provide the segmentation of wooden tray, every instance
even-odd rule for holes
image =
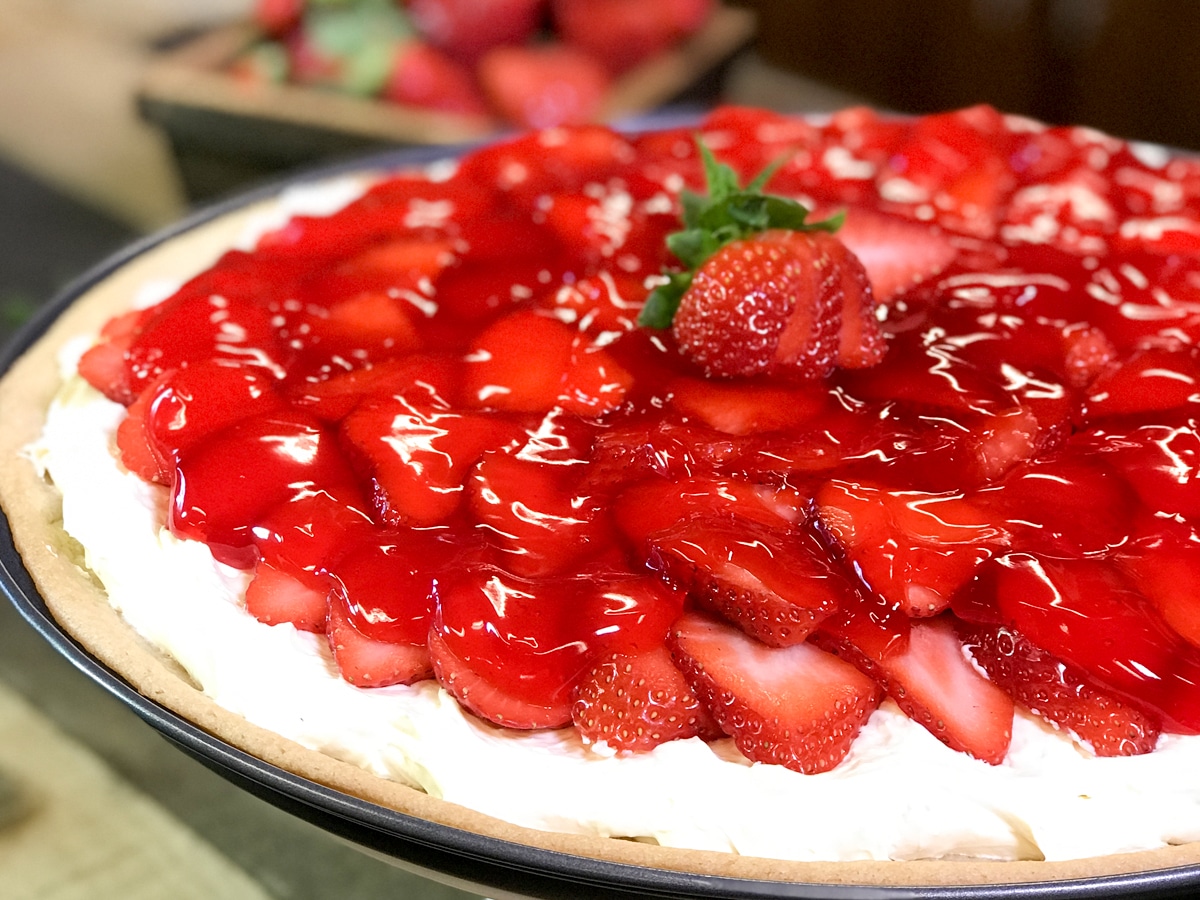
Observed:
[[[162,128],[168,138],[189,198],[196,201],[225,193],[278,172],[315,161],[341,158],[389,147],[421,145],[462,145],[495,136],[497,123],[486,118],[432,112],[380,101],[286,84],[250,84],[228,75],[226,65],[261,35],[252,24],[242,23],[207,31],[160,55],[146,70],[137,94],[140,115]],[[713,101],[718,95],[729,63],[751,43],[757,19],[752,11],[719,6],[706,27],[680,46],[629,71],[616,80],[602,118],[609,121],[640,115],[669,103]]]

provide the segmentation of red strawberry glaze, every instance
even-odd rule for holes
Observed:
[[[785,155],[767,188],[833,211],[850,205],[845,247],[823,233],[816,239],[837,314],[825,318],[819,302],[789,355],[816,361],[798,378],[704,372],[676,343],[680,334],[635,326],[653,277],[670,263],[663,238],[676,227],[682,188],[701,189],[702,167],[689,130],[628,137],[597,126],[539,132],[469,154],[449,178],[397,174],[331,217],[297,217],[246,252],[231,252],[156,308],[114,319],[80,363],[80,374],[130,412],[116,439],[126,467],[170,491],[170,528],[209,545],[219,560],[257,572],[247,604],[264,620],[325,631],[345,679],[366,687],[435,677],[468,710],[497,725],[526,729],[578,725],[585,738],[635,752],[671,738],[726,733],[752,758],[814,772],[836,765],[883,694],[950,746],[997,764],[1007,751],[1013,704],[1033,707],[1103,752],[1149,752],[1159,731],[1200,732],[1200,617],[1178,584],[1200,573],[1199,425],[1200,254],[1176,236],[1200,231],[1200,183],[1142,163],[1126,144],[1077,129],[1049,129],[980,107],[911,121],[850,109],[820,124],[747,109],[717,110],[698,129],[712,152],[745,178]],[[850,695],[855,714],[828,728],[814,724]],[[804,700],[781,708],[770,697],[780,684]],[[1055,675],[1053,703],[1037,699],[1047,672]],[[826,688],[801,689],[806,666]],[[713,325],[703,320],[690,331],[702,345]],[[788,261],[787,281],[814,280]]]

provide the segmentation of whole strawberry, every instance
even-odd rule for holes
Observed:
[[[807,209],[795,201],[761,192],[774,169],[768,169],[743,189],[731,167],[718,163],[707,148],[700,145],[708,183],[708,197],[686,192],[682,195],[684,229],[669,236],[667,245],[686,268],[666,274],[667,281],[650,294],[639,321],[650,328],[670,328],[680,351],[711,377],[775,376],[808,379],[826,377],[835,366],[866,367],[880,361],[886,348],[878,326],[870,282],[860,261],[831,233],[841,224],[838,218],[809,224]]]

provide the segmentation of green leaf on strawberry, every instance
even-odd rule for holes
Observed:
[[[763,189],[783,160],[769,166],[744,187],[739,185],[737,173],[728,165],[718,162],[707,146],[697,138],[697,144],[704,166],[708,194],[701,194],[685,189],[680,196],[683,228],[667,237],[667,247],[685,268],[681,271],[667,271],[662,274],[666,280],[651,292],[637,321],[644,327],[662,329],[670,326],[681,299],[691,283],[694,272],[710,257],[727,244],[773,229],[835,232],[842,223],[842,214],[817,222],[808,222],[809,209],[793,199],[764,193]]]

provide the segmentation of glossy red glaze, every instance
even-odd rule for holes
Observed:
[[[629,138],[597,126],[535,133],[469,154],[450,177],[397,174],[331,217],[299,217],[262,238],[255,252],[231,252],[155,309],[115,319],[80,365],[85,378],[138,415],[122,446],[140,473],[172,484],[171,527],[180,535],[207,541],[221,560],[248,568],[259,562],[334,590],[339,618],[372,642],[429,646],[432,669],[468,708],[500,724],[538,728],[568,723],[576,684],[601,655],[659,648],[678,613],[694,604],[677,569],[708,566],[687,529],[703,518],[729,539],[710,553],[732,555],[737,536],[779,531],[778,547],[800,547],[852,588],[787,602],[810,609],[817,640],[886,685],[932,686],[912,629],[942,650],[949,615],[1007,628],[1175,730],[1200,731],[1196,619],[1161,572],[1196,572],[1194,523],[1200,515],[1196,340],[1200,337],[1200,259],[1171,235],[1200,220],[1200,176],[1154,193],[1164,177],[1119,142],[1071,129],[1012,128],[1006,117],[984,107],[917,120],[892,120],[863,109],[842,111],[821,126],[755,110],[718,110],[698,130],[718,155],[746,179],[787,152],[768,188],[816,200],[823,210],[851,205],[935,235],[936,265],[922,279],[892,280],[879,322],[889,344],[884,362],[803,384],[760,378],[711,381],[681,357],[670,335],[635,327],[647,280],[669,260],[662,238],[675,226],[681,188],[700,189],[701,167],[688,129]],[[740,555],[771,560],[755,578],[768,585],[780,566],[766,539]],[[396,677],[419,677],[428,667],[419,652]],[[998,725],[977,755],[996,761]],[[962,734],[938,736],[969,748]]]

